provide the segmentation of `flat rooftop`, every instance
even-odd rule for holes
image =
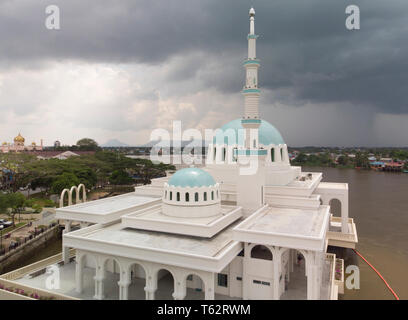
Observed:
[[[61,219],[97,223],[107,223],[119,219],[122,215],[134,210],[145,207],[146,205],[150,205],[161,200],[159,197],[139,195],[133,192],[127,194],[91,201],[56,209],[56,218]]]
[[[178,234],[191,235],[190,236],[211,238],[236,220],[242,217],[241,207],[221,205],[219,214],[208,217],[176,217],[165,215],[162,210],[162,205],[159,204],[122,216],[122,227],[126,229],[126,227],[135,229],[155,231]]]
[[[248,225],[247,229],[252,230],[278,234],[289,234],[303,236],[319,236],[324,220],[324,216],[319,210],[310,210],[290,208],[268,207],[267,210],[250,224]]]
[[[322,206],[318,209],[281,208],[281,207],[266,206],[256,212],[241,223],[234,229],[234,238],[243,241],[261,243],[303,249],[321,250],[325,244],[325,233],[328,227],[330,217],[329,206]]]
[[[196,237],[151,231],[140,230],[136,230],[128,228],[122,228],[120,224],[115,224],[83,235],[82,238],[114,243],[120,245],[139,247],[169,251],[173,251],[204,256],[213,257],[217,255],[223,248],[231,242],[232,237],[231,232],[233,231],[229,228],[210,239],[205,239]]]

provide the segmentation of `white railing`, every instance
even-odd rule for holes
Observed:
[[[5,289],[0,289],[3,296],[10,295],[10,299],[17,294],[20,294],[22,299],[30,299],[31,295],[34,294],[38,297],[37,299],[68,300],[79,300],[76,298],[68,296],[58,293],[32,287],[13,281],[33,272],[38,271],[47,267],[47,266],[62,262],[62,253],[58,254],[50,257],[5,274],[0,276],[0,286]],[[70,249],[70,257],[75,257],[75,249]],[[27,295],[22,295],[22,291]],[[13,291],[7,291],[7,289],[11,290]]]
[[[1,275],[0,274],[0,279],[8,280],[12,281],[20,278],[27,274],[40,270],[50,265],[58,263],[62,261],[63,260],[62,253],[59,253],[59,254],[52,256],[34,263]],[[74,257],[75,255],[75,249],[70,249],[70,257]]]
[[[353,218],[348,218],[348,222],[351,226],[351,233],[343,233],[339,231],[327,231],[327,237],[329,240],[333,240],[351,242],[356,243],[358,242],[357,233],[355,225]],[[330,222],[342,223],[341,217],[336,217],[331,215],[330,220]]]
[[[35,295],[36,299],[41,299],[64,300],[79,300],[79,299],[61,294],[41,289],[36,288],[21,284],[16,282],[3,279],[0,279],[0,285],[6,289],[0,289],[2,291],[2,295],[9,294],[14,296],[16,294],[20,294],[23,299],[28,298],[32,298],[32,295]],[[16,293],[17,289],[20,293]],[[21,293],[24,292],[25,296]],[[14,291],[7,291],[12,290]]]
[[[329,261],[330,265],[330,270],[329,279],[330,287],[329,294],[331,299],[333,299],[333,297],[335,297],[334,291],[336,290],[335,275],[335,267],[336,255],[331,253],[326,253],[326,260]]]

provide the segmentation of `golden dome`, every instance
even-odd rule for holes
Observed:
[[[7,142],[3,142],[2,144],[3,146],[7,145]]]
[[[34,142],[32,142],[32,146],[36,146],[36,143]]]
[[[20,142],[24,143],[25,141],[25,139],[21,136],[20,132],[17,137],[14,138],[14,142]]]

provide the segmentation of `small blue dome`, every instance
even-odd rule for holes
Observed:
[[[218,144],[225,144],[230,145],[234,144],[243,145],[244,139],[244,131],[237,131],[240,129],[244,129],[241,123],[241,119],[237,119],[227,123],[221,127],[223,133],[219,132],[214,136],[213,143]],[[259,128],[259,143],[266,146],[272,144],[277,145],[281,144],[285,144],[284,140],[278,130],[271,124],[265,120],[261,120],[261,124]],[[228,129],[232,129],[236,133],[232,135],[230,139],[228,136]],[[237,133],[240,132],[240,134]]]
[[[211,186],[216,184],[214,178],[207,172],[201,169],[197,168],[185,168],[178,171],[173,175],[171,177],[168,182],[169,185],[179,187],[194,187]]]

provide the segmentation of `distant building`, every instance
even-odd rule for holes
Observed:
[[[93,154],[96,152],[92,151],[74,151],[76,152],[68,151],[41,151],[39,152],[27,152],[30,154],[34,155],[38,158],[36,159],[44,160],[53,158],[63,160],[65,160],[73,156],[80,156],[84,155]]]
[[[370,162],[370,165],[371,169],[378,170],[382,170],[384,168],[385,164],[384,162],[380,161],[374,161]]]
[[[61,146],[61,142],[57,140],[54,142],[54,148],[57,148]]]
[[[39,151],[43,150],[43,142],[42,138],[40,141],[40,145],[38,145],[34,142],[33,142],[29,145],[25,145],[25,139],[20,133],[14,138],[14,142],[12,143],[3,142],[0,148],[0,151],[4,153],[13,152],[35,151]]]

